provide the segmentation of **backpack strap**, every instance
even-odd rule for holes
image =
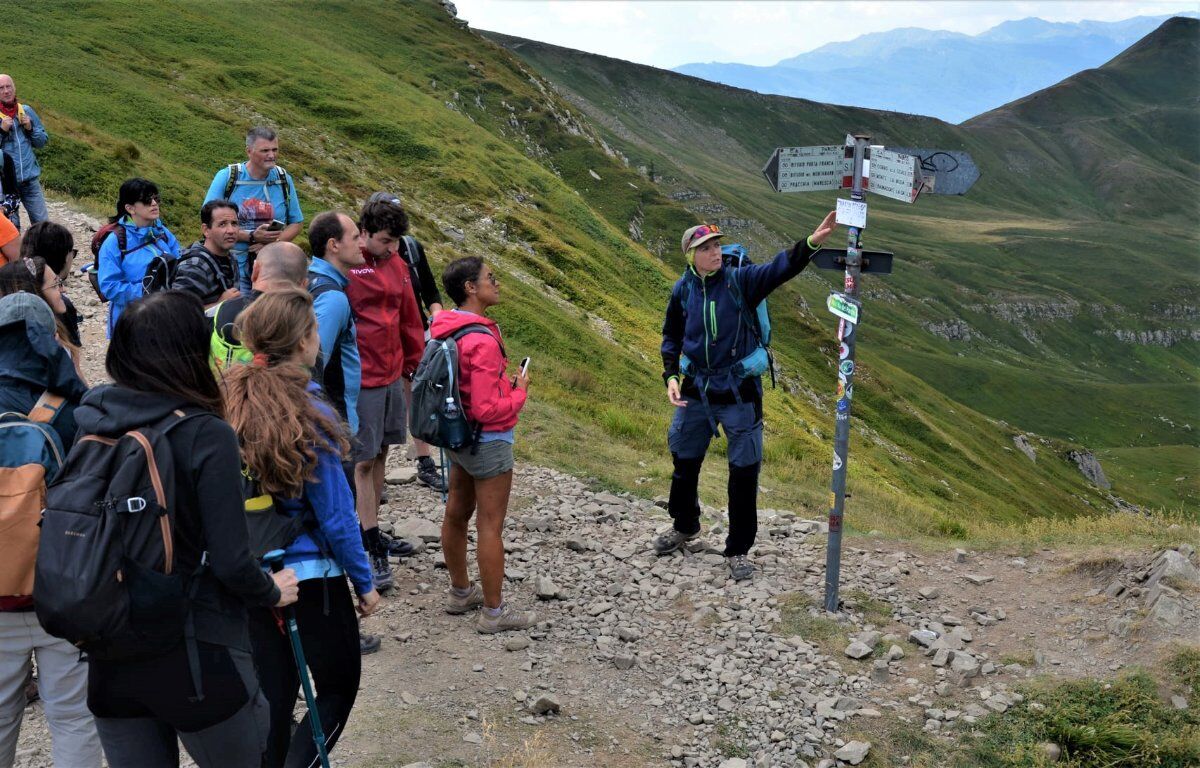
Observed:
[[[241,163],[235,163],[228,166],[228,176],[225,188],[224,187],[223,198],[229,200],[233,191],[240,176],[241,168]]]
[[[727,284],[730,289],[743,321],[750,329],[759,347],[767,353],[768,364],[773,390],[776,386],[776,377],[774,365],[773,354],[768,344],[764,342],[758,320],[757,315],[751,315],[745,302],[740,283],[734,270],[730,270],[727,274],[726,279]]]
[[[409,266],[415,267],[419,262],[419,252],[417,251],[415,238],[409,235],[405,235],[401,238],[404,244],[405,259]]]
[[[201,245],[190,249],[180,256],[178,260],[180,266],[185,261],[189,259],[196,258],[203,260],[215,275],[223,290],[226,290],[231,287],[226,281],[225,276],[220,267],[214,255]]]
[[[276,166],[279,182],[282,186],[284,201],[284,216],[281,220],[286,220],[291,199],[291,185],[287,171],[282,166]]]
[[[499,347],[503,357],[507,360],[507,355],[502,341],[491,332],[490,328],[480,323],[473,323],[462,327],[451,334],[448,338],[452,339],[456,342],[464,336],[475,333],[483,333],[490,336],[495,340]]]
[[[44,391],[26,417],[31,421],[46,424],[51,423],[65,403],[65,397]]]

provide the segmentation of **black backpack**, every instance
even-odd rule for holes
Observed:
[[[98,660],[119,660],[162,654],[186,640],[197,700],[202,697],[190,606],[207,559],[188,578],[177,572],[173,545],[176,481],[172,449],[166,437],[171,430],[193,415],[176,410],[156,423],[128,431],[117,439],[93,434],[80,437],[67,456],[66,463],[47,490],[36,561],[33,597],[38,620],[47,633],[67,640]]]

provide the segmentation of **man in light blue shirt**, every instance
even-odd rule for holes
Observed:
[[[291,242],[300,234],[304,220],[292,177],[276,162],[279,146],[276,132],[268,127],[254,127],[248,133],[246,139],[247,162],[230,165],[217,172],[206,194],[205,202],[218,199],[229,199],[237,206],[240,231],[233,253],[237,261],[239,287],[244,295],[249,295],[254,255],[265,245],[274,242]]]

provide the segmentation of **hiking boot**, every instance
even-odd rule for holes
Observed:
[[[748,559],[747,555],[737,555],[728,558],[732,579],[735,581],[741,581],[749,579],[753,577],[756,571],[755,567]]]
[[[434,462],[431,457],[421,457],[417,463],[417,480],[421,483],[434,490],[443,493],[446,489],[445,484],[438,466]]]
[[[372,576],[377,590],[381,592],[390,589],[394,586],[394,580],[386,551],[382,553],[373,553],[370,555]]]
[[[402,558],[408,557],[412,555],[414,551],[413,547],[410,543],[403,539],[393,537],[381,531],[380,538],[386,548],[389,557]]]
[[[512,630],[523,630],[534,626],[537,622],[536,614],[531,611],[518,611],[506,602],[502,606],[500,614],[496,616],[490,616],[486,607],[479,610],[475,623],[476,632],[486,634],[492,634]]]
[[[482,589],[476,582],[469,587],[469,593],[461,597],[455,594],[452,588],[449,592],[445,606],[446,613],[460,615],[468,612],[483,605],[483,596]]]
[[[368,655],[377,652],[381,646],[381,639],[378,635],[360,634],[360,655]]]
[[[700,534],[698,532],[687,534],[686,534],[673,529],[661,535],[655,540],[654,545],[655,550],[658,555],[663,555],[668,554],[677,550],[686,542],[696,538]]]

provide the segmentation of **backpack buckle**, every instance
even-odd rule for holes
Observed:
[[[142,497],[132,497],[127,499],[125,505],[126,509],[124,511],[131,514],[139,513],[145,510],[147,506],[146,500]]]

